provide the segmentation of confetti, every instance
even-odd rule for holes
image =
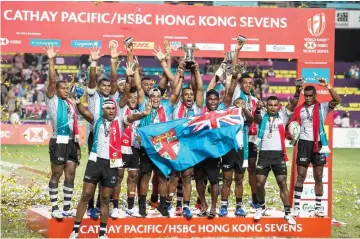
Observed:
[[[97,6],[104,1],[102,0],[98,1],[95,1],[93,2],[95,6]]]

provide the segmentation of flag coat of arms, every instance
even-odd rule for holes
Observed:
[[[241,109],[237,108],[230,108],[226,110],[207,112],[205,114],[189,118],[185,118],[151,125],[139,128],[138,132],[142,140],[142,143],[149,157],[165,176],[169,175],[173,171],[182,171],[199,163],[207,158],[219,158],[228,152],[233,149],[237,149],[236,134],[244,126],[244,120],[241,113]]]

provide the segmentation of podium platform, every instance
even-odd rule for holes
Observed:
[[[270,216],[263,217],[260,221],[256,222],[253,219],[253,213],[244,218],[233,217],[233,211],[230,211],[228,217],[217,217],[213,219],[200,218],[195,215],[190,221],[182,217],[177,217],[172,214],[171,218],[165,218],[160,216],[156,211],[148,210],[148,218],[133,218],[126,216],[125,212],[122,213],[121,217],[115,220],[109,218],[107,229],[107,236],[110,238],[158,238],[173,237],[180,238],[203,237],[305,237],[312,238],[327,237],[331,237],[331,218],[296,218],[297,225],[291,226],[283,219],[283,212],[273,210],[269,212]],[[50,207],[36,207],[28,209],[26,223],[27,227],[42,234],[44,236],[50,238],[68,238],[71,233],[74,221],[73,218],[65,218],[61,221],[51,218],[50,211]],[[89,218],[85,216],[81,224],[79,232],[79,238],[97,238],[99,229],[99,219],[95,220]]]

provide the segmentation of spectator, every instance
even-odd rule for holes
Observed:
[[[342,128],[346,128],[350,127],[350,122],[349,113],[347,112],[348,113],[344,113],[342,118],[341,121],[341,126]]]
[[[354,127],[356,128],[360,128],[360,121],[358,120],[354,120]]]
[[[256,70],[254,74],[254,77],[252,77],[256,80],[254,82],[255,88],[255,92],[260,95],[260,98],[262,98],[262,88],[263,80],[262,73],[260,69],[261,68],[256,68]]]
[[[7,108],[9,115],[10,117],[14,111],[15,113],[16,107],[16,98],[14,85],[11,85],[10,89],[6,98],[6,102]]]
[[[249,73],[250,73],[248,65],[248,63],[249,62],[245,61],[243,67],[241,68],[241,72],[240,72],[243,77],[249,77]]]
[[[269,77],[276,77],[276,72],[275,74],[274,70],[272,66],[267,73],[266,76]]]
[[[337,111],[335,111],[333,115],[334,125],[334,127],[341,127],[341,116],[339,112]]]
[[[253,70],[253,73],[257,73],[255,72],[260,71],[260,73],[262,73],[262,69],[259,62],[257,62],[256,65]]]
[[[349,70],[348,74],[350,78],[357,79],[359,78],[359,69],[356,64],[353,64]]]

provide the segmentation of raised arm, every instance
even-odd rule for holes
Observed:
[[[331,96],[333,100],[329,102],[329,106],[332,108],[335,108],[341,101],[341,99],[339,95],[338,95],[330,84],[331,83],[327,83],[325,79],[321,78],[318,79],[319,82],[318,86],[326,87],[328,89]]]
[[[136,121],[144,118],[149,115],[152,109],[152,105],[151,101],[149,101],[146,106],[143,112],[137,113],[132,114],[127,116],[124,120],[125,124],[129,125],[130,124]]]
[[[54,59],[56,55],[56,54],[59,50],[54,51],[53,46],[51,45],[49,45],[45,48],[43,48],[45,51],[49,59],[49,82],[47,88],[46,94],[48,98],[52,98],[54,95],[56,91],[56,75]]]
[[[124,94],[122,96],[119,101],[119,107],[122,108],[126,105],[128,100],[130,96],[130,92],[131,86],[132,77],[134,76],[135,72],[133,69],[133,67],[134,63],[126,63],[127,68],[123,67],[125,70],[128,77],[127,76],[127,81],[125,84]]]
[[[82,104],[80,101],[77,101],[76,103],[78,111],[84,118],[87,121],[92,124],[94,120],[93,114],[83,105]]]
[[[143,102],[145,98],[145,94],[143,89],[141,85],[141,79],[139,71],[139,63],[136,57],[134,61],[137,66],[135,70],[134,77],[133,81],[137,89],[138,98],[138,102],[139,104],[143,103]]]
[[[130,63],[133,61],[133,43],[131,43],[127,45],[125,44],[124,46],[127,52],[127,62]]]
[[[184,77],[184,69],[182,68],[178,68],[178,70],[176,74],[179,74],[179,79],[178,83],[175,88],[170,97],[170,102],[171,106],[174,106],[178,100],[179,98],[182,87],[182,85]]]
[[[237,78],[239,71],[238,73],[237,67],[236,67],[231,75],[227,76],[226,88],[228,88],[224,91],[226,92],[223,101],[226,107],[230,107],[231,105],[232,98],[234,94],[235,89],[237,84]],[[230,80],[230,84],[229,82]]]
[[[118,58],[121,53],[121,51],[119,52],[117,52],[117,48],[116,45],[112,45],[110,46],[111,64],[111,89],[110,94],[112,95],[116,93],[117,89],[117,70]]]
[[[300,94],[303,88],[303,84],[304,83],[300,83],[296,85],[296,90],[294,96],[287,105],[286,108],[291,112],[293,112],[297,105],[300,97]],[[297,81],[301,81],[303,82],[303,80],[302,79],[298,79]]]
[[[262,119],[261,112],[261,110],[264,106],[262,101],[260,100],[259,99],[256,105],[256,109],[254,118],[254,122],[258,124],[260,124]]]
[[[174,82],[174,76],[173,76],[171,71],[168,67],[166,58],[168,54],[168,53],[163,54],[160,47],[157,48],[159,49],[154,48],[154,52],[153,53],[160,62],[161,66],[163,70],[163,75],[159,83],[159,87],[163,89],[166,89],[167,83],[168,80],[173,91],[176,86],[176,84]]]
[[[90,49],[90,57],[91,61],[90,68],[90,73],[88,87],[90,89],[95,89],[97,84],[96,81],[97,76],[96,75],[96,69],[98,62],[98,60],[104,55],[100,55],[100,51],[101,47],[97,48],[93,48],[91,51]]]
[[[196,92],[195,98],[197,106],[202,109],[204,100],[203,87],[203,83],[200,72],[198,63],[195,63],[192,67],[194,74],[196,85],[196,89],[193,89],[194,92]]]
[[[166,54],[166,58],[167,66],[171,73],[171,50],[170,43],[166,40],[164,40],[164,47]]]

